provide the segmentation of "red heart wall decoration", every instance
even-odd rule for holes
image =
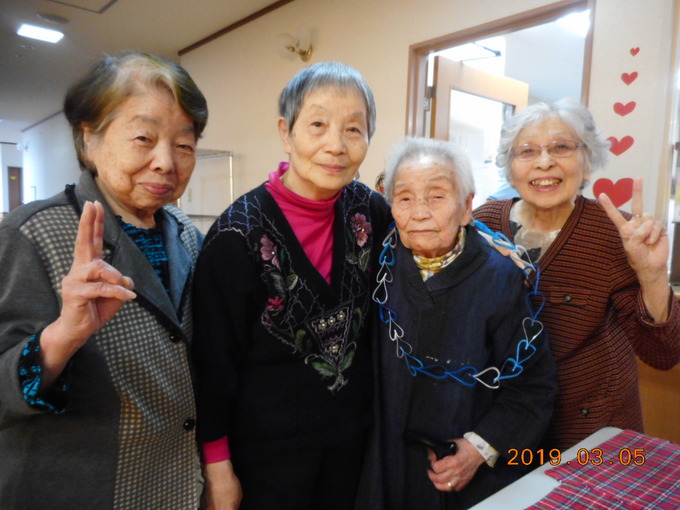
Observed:
[[[615,207],[619,207],[628,202],[632,198],[633,188],[633,178],[622,178],[615,183],[611,180],[607,178],[602,178],[594,182],[593,191],[596,198],[602,193],[606,193],[611,200]]]
[[[633,56],[635,56],[639,53],[640,49],[639,47],[635,47],[630,49],[630,54]]]
[[[629,85],[638,77],[638,72],[634,72],[630,73],[623,73],[621,76],[622,81],[626,84]]]
[[[634,110],[636,106],[636,102],[632,101],[624,105],[620,102],[616,102],[613,107],[615,112],[620,115],[624,116],[630,113]]]
[[[615,137],[609,137],[608,139],[611,143],[610,152],[618,156],[625,152],[632,146],[634,142],[634,138],[630,136],[624,136],[620,141]]]

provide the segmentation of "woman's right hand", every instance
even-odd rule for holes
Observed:
[[[41,346],[40,354],[43,367],[43,380],[42,389],[48,388],[61,373],[72,356],[86,343],[89,338],[116,314],[125,301],[134,299],[137,295],[132,291],[134,284],[130,278],[122,275],[119,271],[103,260],[103,239],[104,209],[101,203],[85,202],[80,220],[75,245],[73,262],[69,272],[62,281],[62,308],[59,318],[43,330],[40,340]]]
[[[240,482],[234,473],[233,466],[230,460],[206,464],[204,469],[206,480],[206,510],[238,510],[242,497],[242,492]]]

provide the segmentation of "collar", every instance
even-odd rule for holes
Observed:
[[[464,228],[460,225],[457,237],[457,241],[453,249],[447,253],[441,256],[432,258],[425,257],[413,254],[413,258],[420,273],[423,281],[438,273],[456,259],[464,250],[466,237]]]
[[[297,212],[310,213],[316,214],[323,213],[329,213],[333,210],[335,203],[342,192],[342,190],[337,193],[334,197],[328,200],[319,201],[310,199],[297,194],[286,187],[283,183],[281,178],[289,168],[289,163],[285,162],[281,162],[277,170],[269,174],[269,179],[265,184],[265,186],[275,199],[278,204],[284,204],[292,208]]]

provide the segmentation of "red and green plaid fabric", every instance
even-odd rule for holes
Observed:
[[[610,510],[614,509],[637,510],[647,509],[662,510],[680,510],[680,445],[629,430],[625,430],[597,447],[581,451],[579,458],[551,469],[545,472],[560,481],[561,485],[528,510],[547,510],[568,508],[572,510]]]

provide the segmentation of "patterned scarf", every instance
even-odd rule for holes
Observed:
[[[432,276],[440,271],[452,262],[463,252],[465,245],[465,229],[461,226],[457,237],[457,241],[452,250],[441,256],[433,258],[429,258],[413,254],[414,260],[420,272],[423,281],[425,281]]]

